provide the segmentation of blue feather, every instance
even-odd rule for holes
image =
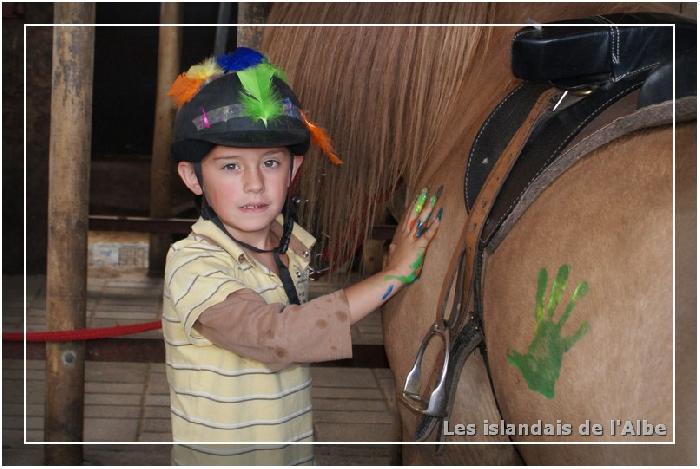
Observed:
[[[236,50],[228,54],[223,55],[216,57],[217,64],[225,71],[241,71],[253,66],[255,66],[266,60],[264,55],[253,49],[245,47],[238,47]]]

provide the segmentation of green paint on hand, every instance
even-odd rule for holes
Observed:
[[[422,270],[422,265],[424,257],[425,250],[419,250],[418,256],[414,262],[409,265],[412,270],[410,274],[397,276],[398,275],[388,275],[384,276],[384,280],[399,280],[403,285],[407,285],[415,281],[419,277]]]
[[[527,382],[529,389],[539,392],[549,399],[553,399],[555,383],[559,377],[563,355],[591,329],[587,322],[583,322],[575,333],[567,337],[561,337],[561,329],[568,319],[578,299],[583,297],[588,291],[588,285],[585,281],[577,285],[559,321],[553,322],[554,312],[561,301],[570,269],[568,265],[562,265],[559,269],[553,283],[548,304],[546,318],[544,312],[544,300],[548,279],[547,269],[542,268],[538,274],[534,313],[536,322],[535,336],[531,342],[525,355],[513,350],[508,350],[507,357],[508,362],[518,368]]]
[[[420,214],[427,199],[428,195],[428,190],[427,188],[423,188],[418,196],[414,209],[416,214]]]

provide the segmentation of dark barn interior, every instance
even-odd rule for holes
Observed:
[[[96,9],[96,24],[122,24],[135,26],[107,26],[95,28],[95,49],[92,129],[92,155],[90,181],[90,214],[149,216],[149,172],[154,123],[158,32],[156,27],[138,25],[159,23],[159,3],[128,4],[98,3]],[[23,24],[51,24],[53,20],[53,5],[48,3],[4,3],[3,8],[3,64],[6,71],[3,77],[3,161],[4,273],[19,273],[23,271],[23,252],[15,247],[23,244],[23,142],[22,133],[23,111]],[[48,26],[27,26],[26,90],[27,118],[26,153],[27,273],[32,274],[46,272],[46,234],[51,77],[52,28]],[[213,51],[216,27],[192,26],[183,28],[181,68],[185,69]],[[183,4],[182,24],[216,24],[219,4],[215,3]],[[195,217],[194,200],[182,185],[172,185],[173,216]],[[231,27],[226,48],[236,47],[235,27]],[[235,3],[231,13],[235,20]]]

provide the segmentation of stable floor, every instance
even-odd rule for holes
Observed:
[[[84,436],[85,442],[171,442],[169,399],[164,363],[88,362],[86,366]],[[312,367],[315,439],[319,441],[377,442],[398,441],[399,427],[395,417],[394,379],[389,369],[333,367]],[[43,464],[43,446],[37,443],[43,441],[45,388],[45,361],[29,359],[26,364],[21,360],[3,359],[3,395],[2,399],[3,463],[8,465]],[[143,271],[135,270],[120,273],[92,270],[88,279],[87,327],[103,327],[152,321],[160,319],[161,280],[147,277]],[[170,445],[89,444],[84,446],[84,463],[100,465],[169,465]],[[315,445],[316,464],[389,464],[397,462],[397,446],[390,445]],[[22,330],[24,321],[23,276],[3,276],[3,331]],[[31,276],[26,281],[26,318],[28,331],[46,330],[45,305],[45,277]],[[379,312],[375,312],[352,328],[353,344],[381,344],[382,334]],[[332,279],[312,284],[312,297],[334,290],[340,284]],[[160,330],[129,336],[148,338],[162,338]],[[29,444],[23,444],[26,414],[26,439]]]

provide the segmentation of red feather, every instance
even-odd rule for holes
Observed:
[[[325,130],[310,121],[306,116],[304,112],[300,110],[300,113],[306,126],[310,132],[311,136],[311,141],[320,148],[330,161],[332,163],[336,165],[340,165],[343,163],[335,152],[330,138]]]

